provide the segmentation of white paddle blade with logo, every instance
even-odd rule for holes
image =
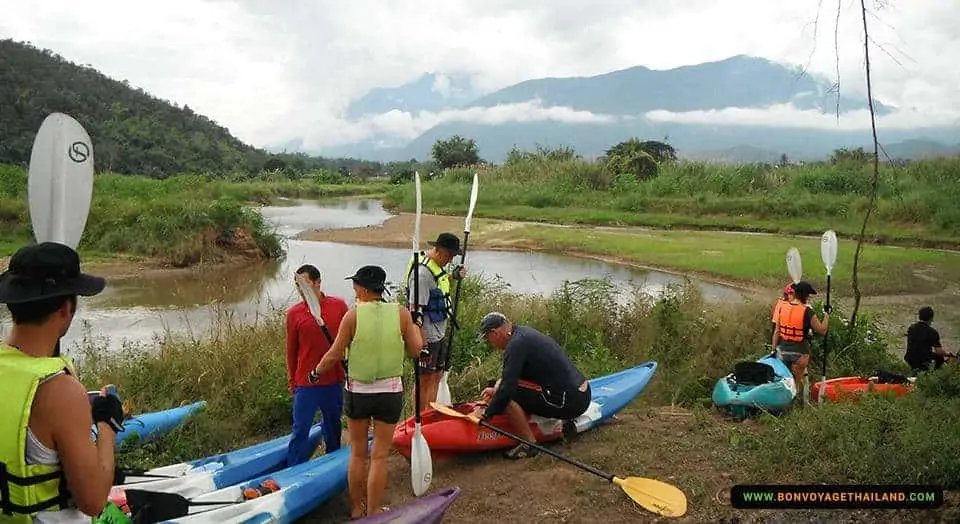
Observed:
[[[834,230],[828,230],[822,235],[821,242],[821,256],[827,272],[828,276],[832,275],[832,271],[835,265],[838,249],[838,240]]]
[[[412,442],[411,457],[411,477],[414,494],[419,496],[426,492],[432,482],[432,457],[426,440],[422,433],[419,406],[415,404],[415,430]],[[422,208],[421,182],[420,175],[416,171],[415,176],[416,204],[416,212],[413,239],[413,249],[416,254],[419,250],[420,227]],[[418,304],[419,296],[414,296],[414,304]],[[419,390],[419,383],[415,385]],[[418,366],[417,361],[413,365]],[[414,264],[418,264],[417,259]],[[419,265],[415,267],[419,270]]]
[[[798,283],[801,279],[802,275],[802,263],[800,254],[798,248],[792,247],[786,252],[786,263],[789,274],[794,283]]]
[[[476,172],[473,178],[472,187],[468,210],[465,221],[465,228],[464,230],[465,234],[469,233],[471,228],[472,215],[475,208],[478,196],[478,176]]]
[[[297,274],[295,277],[296,286],[301,295],[307,303],[308,308],[319,324],[323,327],[324,323],[321,313],[321,307],[318,299],[310,284],[306,280],[302,274]]]
[[[89,135],[79,122],[64,113],[52,113],[43,122],[34,140],[28,173],[28,192],[29,210],[34,236],[37,242],[54,241],[76,249],[84,231],[92,200],[94,169],[93,145]]]

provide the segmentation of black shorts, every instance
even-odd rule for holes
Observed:
[[[427,344],[426,349],[427,355],[421,353],[420,366],[421,373],[433,373],[447,369],[447,337],[437,342],[431,342]]]
[[[356,393],[344,390],[343,410],[348,419],[373,419],[380,422],[395,424],[399,421],[403,406],[403,392],[389,393]]]
[[[578,391],[580,389],[552,391],[531,389],[520,384],[513,399],[529,415],[538,415],[542,417],[569,420],[575,419],[586,411],[592,399],[592,394],[589,383],[585,392]]]

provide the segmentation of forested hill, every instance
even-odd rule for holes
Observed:
[[[324,159],[302,155],[274,155],[247,145],[231,135],[227,129],[186,106],[180,107],[157,98],[140,89],[110,78],[92,68],[77,65],[48,50],[41,50],[27,44],[8,40],[0,40],[0,163],[28,165],[35,135],[45,117],[52,112],[63,112],[77,119],[89,133],[94,143],[97,170],[162,177],[182,172],[231,174],[236,173],[258,173],[265,167],[289,166],[299,169],[324,168],[334,170],[378,169],[366,161]]]

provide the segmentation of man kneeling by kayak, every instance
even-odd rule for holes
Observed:
[[[490,312],[482,319],[478,340],[484,340],[503,352],[503,369],[501,378],[494,387],[486,388],[481,395],[487,403],[486,409],[478,408],[472,414],[483,419],[488,419],[505,411],[511,426],[519,436],[530,442],[537,441],[528,423],[528,415],[564,420],[565,433],[570,431],[571,422],[587,410],[592,398],[589,384],[586,378],[572,363],[556,341],[531,327],[512,324],[502,313]],[[536,456],[536,450],[521,444],[505,453],[505,458],[514,459]]]

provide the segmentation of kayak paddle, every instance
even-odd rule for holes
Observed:
[[[450,359],[456,327],[455,323],[451,323],[451,328],[446,351],[446,366],[439,385],[437,397],[437,402],[444,405],[452,405],[452,399],[447,381],[450,367]],[[460,259],[460,266],[464,266],[472,216],[476,203],[478,195],[478,175],[475,173],[473,181],[468,210],[465,220],[463,249]],[[454,299],[452,317],[456,320],[461,292],[462,279],[458,279]]]
[[[413,364],[415,379],[415,430],[412,442],[411,457],[411,477],[414,494],[419,497],[428,489],[432,479],[432,459],[428,444],[422,433],[420,407],[420,384],[419,357]],[[419,252],[420,226],[422,209],[421,182],[419,173],[415,171],[416,210],[414,230],[412,239],[414,270],[413,295],[412,307],[419,313],[421,309],[419,303],[419,269],[420,263]],[[417,315],[420,324],[422,328],[422,319]]]
[[[789,273],[794,284],[796,284],[802,279],[802,263],[800,254],[797,248],[791,246],[786,255],[786,262]],[[803,400],[805,404],[809,404],[809,381],[804,376],[803,393]]]
[[[832,271],[835,265],[838,248],[838,242],[836,234],[833,230],[828,230],[821,236],[821,257],[826,269],[827,282],[826,301],[826,305],[829,309],[830,303],[831,279]],[[826,379],[827,356],[829,332],[824,336],[823,343],[822,384],[818,401],[819,403],[823,404],[824,391]]]
[[[187,516],[190,507],[203,506],[220,506],[233,505],[246,501],[242,500],[222,501],[192,501],[179,494],[135,489],[125,489],[123,493],[130,508],[136,517],[135,521],[150,522],[160,522]]]
[[[685,494],[677,487],[654,479],[635,477],[622,478],[609,474],[587,465],[564,456],[549,449],[530,442],[502,429],[496,427],[472,415],[461,413],[450,407],[444,406],[434,402],[430,407],[443,414],[451,417],[467,419],[502,435],[517,441],[577,467],[583,470],[597,475],[618,486],[633,500],[642,507],[654,513],[669,517],[679,517],[685,515],[687,508],[687,500]]]
[[[296,287],[306,302],[311,313],[316,320],[330,346],[333,345],[334,340],[329,331],[321,314],[321,307],[317,296],[312,287],[301,274],[296,274],[295,279]],[[318,379],[312,369],[308,376],[308,380],[312,383]],[[346,372],[346,365],[341,361],[345,374]]]
[[[28,206],[35,239],[37,243],[50,241],[60,243],[76,249],[84,231],[92,200],[94,168],[93,146],[89,135],[80,123],[66,114],[53,112],[44,119],[34,139],[28,171]],[[58,338],[54,356],[59,356],[61,352],[60,340]]]
[[[792,247],[787,251],[786,258],[786,262],[789,274],[795,285],[802,279],[802,263],[800,254],[797,248]]]

